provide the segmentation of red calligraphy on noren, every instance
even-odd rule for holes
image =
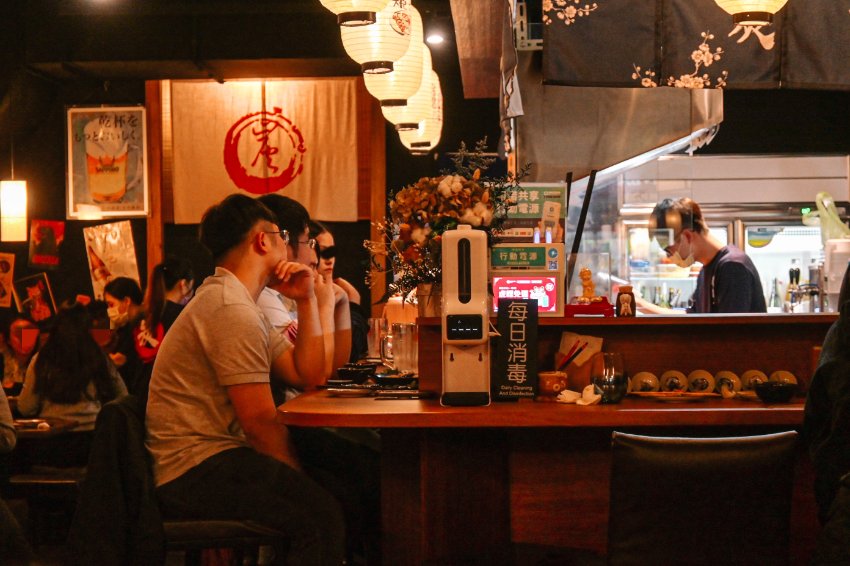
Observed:
[[[303,170],[303,158],[307,150],[300,129],[288,118],[283,115],[281,108],[275,107],[272,112],[262,111],[248,114],[239,119],[227,132],[224,147],[224,164],[229,177],[240,188],[253,194],[265,194],[279,191],[291,183]]]

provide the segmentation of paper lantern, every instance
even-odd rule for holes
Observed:
[[[27,241],[28,237],[27,228],[27,191],[26,182],[21,180],[5,180],[0,183],[0,240],[7,242],[16,242]]]
[[[376,13],[386,7],[390,0],[320,0],[321,4],[336,15],[339,26],[360,26],[373,24],[376,20]]]
[[[733,22],[742,25],[767,25],[773,21],[773,15],[777,12],[785,5],[788,0],[715,0],[718,6],[733,16]]]
[[[443,100],[439,80],[435,73],[433,78],[434,82],[432,89],[432,112],[430,116],[419,123],[416,129],[399,131],[399,136],[402,143],[406,147],[413,153],[427,152],[434,148],[439,142],[441,137],[443,122]]]
[[[407,100],[407,104],[402,106],[382,106],[382,112],[385,118],[399,131],[417,128],[420,122],[431,115],[433,82],[438,77],[431,67],[431,57],[429,49],[423,44],[422,80],[416,93]]]
[[[410,44],[412,20],[407,3],[392,2],[377,13],[375,24],[356,27],[340,27],[343,48],[353,60],[360,64],[363,73],[374,74],[393,72],[395,62],[404,56]]]
[[[370,94],[380,101],[382,106],[402,106],[407,104],[407,100],[416,93],[421,83],[423,74],[422,66],[423,52],[426,48],[423,42],[423,34],[422,21],[418,11],[411,5],[408,9],[411,19],[411,31],[410,44],[407,51],[403,57],[394,63],[393,72],[381,74],[364,74],[365,85]]]

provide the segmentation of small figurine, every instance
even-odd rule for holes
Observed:
[[[579,300],[580,303],[586,304],[592,301],[595,296],[595,286],[592,280],[592,272],[588,267],[583,267],[579,272],[579,277],[582,284],[582,295]]]
[[[621,286],[617,297],[616,308],[616,316],[623,317],[631,317],[635,316],[635,301],[632,286],[624,285]]]

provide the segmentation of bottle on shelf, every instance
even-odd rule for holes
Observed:
[[[789,286],[795,287],[799,286],[801,273],[799,261],[798,259],[791,259],[791,266],[789,270]]]

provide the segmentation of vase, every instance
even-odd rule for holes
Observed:
[[[418,317],[441,317],[441,304],[442,292],[440,284],[436,283],[423,283],[418,285],[416,293],[418,313]]]

